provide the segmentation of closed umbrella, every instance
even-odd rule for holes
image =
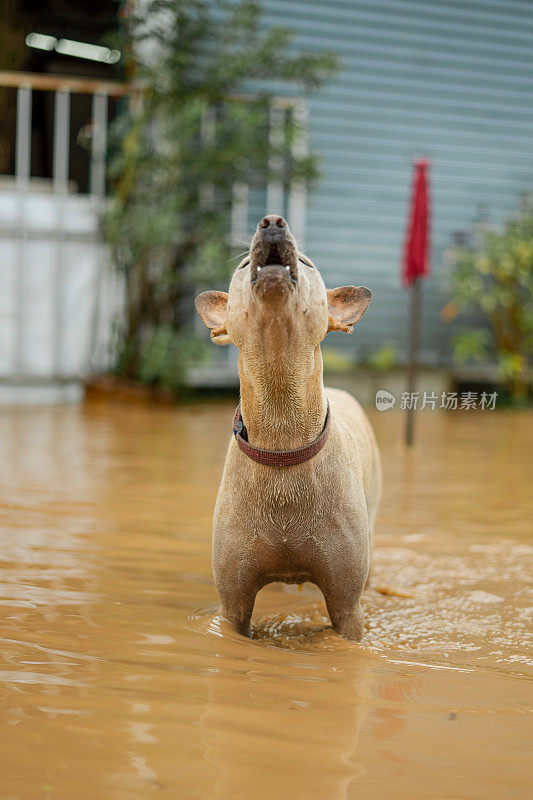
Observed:
[[[429,274],[429,232],[430,212],[428,178],[429,161],[423,157],[415,161],[409,215],[404,245],[402,268],[403,285],[411,291],[408,373],[408,400],[412,399],[416,389],[420,318],[421,292],[421,278]],[[415,402],[408,402],[406,424],[406,445],[411,446],[414,440],[414,422]]]

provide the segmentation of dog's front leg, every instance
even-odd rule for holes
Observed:
[[[245,575],[236,576],[231,572],[217,571],[216,578],[217,589],[221,600],[221,614],[240,635],[250,636],[250,623],[256,595],[259,588],[253,576]]]
[[[362,639],[363,633],[364,614],[360,603],[360,599],[368,576],[369,566],[368,554],[361,553],[357,554],[346,550],[337,553],[336,563],[327,565],[322,574],[321,579],[317,582],[324,596],[332,626],[340,635],[347,639],[358,642]]]
[[[332,625],[335,631],[345,638],[349,640],[357,642],[361,641],[363,634],[364,614],[358,597],[354,604],[353,598],[339,596],[334,592],[325,596],[328,611]]]
[[[219,593],[221,598],[221,614],[232,626],[240,635],[250,637],[250,622],[256,595],[256,591],[251,591],[244,593],[240,589],[236,591],[219,589]]]

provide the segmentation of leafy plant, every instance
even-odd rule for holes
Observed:
[[[352,358],[336,348],[325,346],[322,350],[323,365],[326,372],[332,372],[343,373],[352,371],[355,365]]]
[[[515,399],[526,397],[531,374],[531,362],[533,354],[533,207],[528,199],[524,199],[516,216],[508,220],[500,232],[483,228],[476,231],[472,243],[455,250],[452,254],[454,264],[453,283],[454,298],[460,310],[478,313],[480,321],[478,325],[460,330],[453,339],[455,358],[460,361],[496,359],[500,378]]]
[[[179,389],[185,377],[185,362],[192,349],[182,346],[186,330],[190,341],[190,311],[193,292],[226,280],[231,252],[230,221],[235,186],[260,185],[272,177],[286,185],[294,181],[310,183],[318,176],[315,156],[295,153],[292,146],[299,133],[299,123],[289,109],[285,110],[282,141],[268,135],[272,88],[286,81],[304,92],[318,89],[336,69],[336,57],[327,53],[295,53],[290,32],[280,27],[266,29],[262,23],[260,5],[254,0],[232,2],[204,0],[153,0],[142,6],[142,18],[131,13],[125,20],[121,51],[129,54],[126,70],[143,88],[141,102],[124,111],[114,127],[115,154],[110,167],[114,193],[103,224],[116,266],[125,274],[127,302],[123,345],[116,361],[126,376]]]
[[[396,365],[398,356],[396,347],[393,343],[389,342],[384,344],[367,359],[368,366],[373,370],[377,372],[386,372],[392,369]]]

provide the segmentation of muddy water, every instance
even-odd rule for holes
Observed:
[[[346,643],[330,630],[321,595],[312,587],[268,586],[259,596],[254,619],[254,641],[238,637],[217,615],[217,598],[210,572],[210,520],[233,409],[227,405],[176,409],[93,407],[3,411],[0,418],[2,509],[0,606],[0,795],[1,799],[133,800],[149,798],[289,798],[293,800],[522,798],[530,797],[531,685],[531,555],[533,415],[496,413],[428,414],[421,419],[419,448],[407,455],[399,444],[400,422],[394,412],[374,415],[384,459],[387,488],[378,525],[374,586],[365,594],[366,634],[362,646]]]

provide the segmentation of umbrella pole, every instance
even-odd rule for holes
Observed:
[[[410,319],[409,350],[408,358],[407,389],[410,401],[407,406],[406,424],[405,433],[405,441],[407,446],[410,447],[414,444],[414,433],[415,413],[414,402],[411,401],[413,394],[416,390],[418,366],[418,357],[419,337],[421,290],[421,277],[416,277],[413,282],[411,288]]]

